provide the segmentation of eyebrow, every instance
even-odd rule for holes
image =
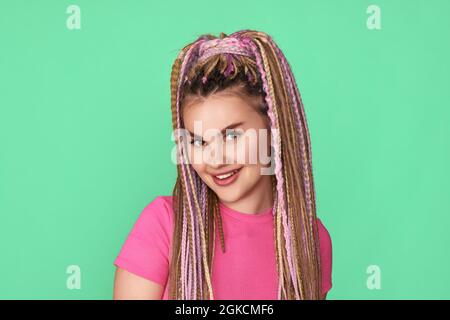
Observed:
[[[243,124],[244,122],[242,121],[240,122],[233,123],[227,126],[220,131],[220,132],[223,136],[226,132],[226,130],[233,129]],[[189,133],[190,135],[195,137],[197,138],[201,138],[203,140],[201,136],[195,134],[186,129]]]

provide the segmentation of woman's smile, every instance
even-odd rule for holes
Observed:
[[[213,179],[214,182],[219,186],[228,186],[238,178],[239,172],[242,167],[240,168],[226,171],[222,173],[215,175],[211,175]]]

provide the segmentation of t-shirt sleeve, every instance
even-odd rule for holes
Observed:
[[[328,231],[323,224],[320,219],[316,219],[318,220],[318,225],[320,244],[320,249],[322,272],[322,294],[327,293],[331,289],[332,285],[332,243],[330,235]]]
[[[169,257],[172,233],[172,221],[170,204],[164,196],[158,196],[144,208],[140,214],[114,262],[115,265],[139,276],[165,286],[167,281],[169,269]]]

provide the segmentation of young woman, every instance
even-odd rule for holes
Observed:
[[[176,140],[178,176],[172,196],[158,196],[145,207],[134,226],[114,263],[117,267],[114,290],[114,299],[324,299],[331,286],[332,249],[330,235],[316,214],[316,207],[312,168],[311,145],[301,97],[289,64],[281,51],[269,35],[253,30],[243,30],[227,36],[222,33],[219,38],[209,34],[203,35],[182,49],[173,66],[171,80],[172,116]]]

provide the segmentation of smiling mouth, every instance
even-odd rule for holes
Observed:
[[[237,172],[239,171],[239,169],[235,169],[237,170],[234,170],[228,173],[220,175],[214,176],[217,178],[221,180],[222,180],[229,177],[233,175]]]
[[[214,181],[217,185],[224,186],[230,184],[237,179],[239,171],[243,168],[239,168],[220,175],[210,175],[212,176]]]

